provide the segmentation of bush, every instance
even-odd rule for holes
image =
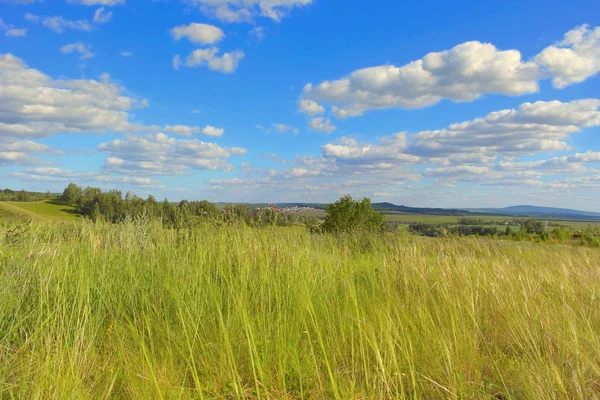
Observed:
[[[320,232],[338,234],[340,233],[367,232],[383,232],[385,228],[385,218],[384,214],[376,211],[372,208],[370,199],[366,198],[358,200],[354,200],[350,195],[346,195],[326,208],[327,215],[323,223],[320,227]]]

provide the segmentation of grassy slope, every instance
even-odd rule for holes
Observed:
[[[295,229],[201,228],[193,232],[165,230],[157,225],[95,225],[85,222],[76,225],[39,224],[0,250],[0,398],[126,398],[130,399],[221,398],[282,398],[347,399],[460,398],[493,399],[598,398],[600,394],[600,309],[596,300],[600,289],[600,251],[594,249],[472,239],[433,239],[389,235],[360,240],[308,235]]]
[[[33,219],[40,219],[44,220],[49,219],[55,219],[67,221],[77,219],[77,215],[70,212],[73,208],[65,205],[55,204],[51,201],[41,201],[39,202],[0,202],[0,219],[5,218],[5,219],[16,220],[22,219],[26,220]]]

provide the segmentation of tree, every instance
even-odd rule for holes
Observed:
[[[385,217],[383,213],[377,212],[372,208],[370,198],[365,198],[358,200],[354,200],[350,195],[346,195],[326,208],[327,215],[324,222],[321,226],[321,230],[326,233],[374,232],[383,232],[385,225]]]
[[[64,190],[61,198],[62,202],[68,205],[75,206],[83,194],[83,189],[74,183],[70,183]]]
[[[521,227],[526,233],[531,234],[542,234],[545,230],[545,228],[543,223],[544,222],[533,219],[527,219],[521,226]]]

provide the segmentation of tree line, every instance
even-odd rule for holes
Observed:
[[[48,192],[45,193],[41,192],[34,192],[22,190],[21,191],[17,191],[9,189],[0,190],[0,201],[23,202],[30,202],[48,200],[56,197],[58,195]]]
[[[119,222],[127,219],[146,218],[160,220],[166,227],[183,227],[199,220],[208,220],[231,224],[236,223],[243,223],[250,226],[289,226],[303,217],[281,212],[275,207],[259,208],[251,208],[245,205],[227,205],[221,208],[207,200],[197,201],[182,200],[178,203],[172,203],[166,199],[161,202],[157,201],[154,196],[150,195],[145,199],[128,192],[124,196],[120,190],[112,190],[105,192],[98,188],[88,187],[84,189],[75,184],[71,183],[64,190],[60,198],[61,203],[74,207],[76,213],[95,221]]]

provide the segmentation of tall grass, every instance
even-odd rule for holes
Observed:
[[[600,251],[593,249],[474,239],[432,239],[392,235],[369,238],[311,236],[299,230],[201,226],[193,230],[166,230],[155,223],[95,224],[85,223],[41,224],[4,238],[0,248],[0,399],[169,399],[258,398],[371,399],[475,398],[486,399],[560,398],[600,398]]]

